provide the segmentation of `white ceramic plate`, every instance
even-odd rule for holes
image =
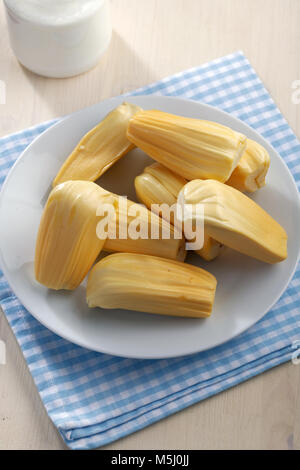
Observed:
[[[295,270],[299,254],[299,241],[300,225],[298,192],[293,179],[285,164],[273,148],[251,128],[237,119],[215,108],[196,102],[169,97],[151,96],[130,97],[128,100],[146,109],[157,109],[186,116],[216,121],[240,131],[264,145],[271,155],[271,165],[267,180],[267,186],[254,194],[254,199],[280,223],[284,226],[288,234],[288,260],[276,265],[267,265],[227,249],[219,258],[207,264],[197,256],[189,255],[188,261],[208,269],[217,277],[218,284],[214,308],[211,318],[203,320],[163,316],[120,310],[89,309],[86,305],[84,284],[73,292],[51,291],[40,285],[34,280],[33,267],[35,241],[42,210],[50,189],[51,182],[62,163],[81,137],[123,100],[117,98],[108,100],[73,114],[44,132],[25,150],[12,169],[3,187],[0,197],[0,258],[3,271],[10,285],[22,303],[36,319],[57,334],[75,343],[93,350],[116,355],[139,358],[164,358],[190,354],[216,346],[236,336],[257,322],[271,307],[284,291]],[[142,151],[135,149],[113,166],[101,179],[102,186],[119,194],[127,194],[131,199],[135,199],[133,180],[150,160]]]

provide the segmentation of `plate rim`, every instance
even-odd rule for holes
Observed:
[[[290,283],[295,273],[300,257],[300,244],[299,242],[297,256],[294,260],[294,265],[286,281],[283,286],[267,309],[262,312],[260,316],[255,318],[255,321],[245,327],[241,327],[238,331],[226,339],[212,343],[209,347],[201,347],[201,345],[195,350],[178,353],[145,355],[139,354],[128,354],[116,353],[106,348],[92,346],[83,341],[73,339],[71,334],[66,333],[52,327],[50,328],[44,320],[42,314],[33,313],[32,308],[28,306],[27,301],[23,302],[22,296],[17,295],[12,287],[11,277],[6,267],[3,257],[2,249],[0,244],[0,268],[2,269],[5,279],[8,283],[11,289],[20,302],[33,317],[46,328],[58,336],[74,344],[92,351],[124,358],[157,360],[187,356],[210,350],[216,347],[220,346],[237,337],[246,331],[258,322],[268,313],[281,297]],[[0,192],[0,214],[3,199],[11,178],[15,170],[31,147],[48,132],[64,124],[66,120],[71,119],[76,115],[84,114],[87,110],[98,107],[104,103],[114,104],[133,99],[145,99],[158,98],[164,101],[173,101],[191,103],[211,109],[224,116],[239,122],[252,132],[256,133],[263,142],[265,146],[271,148],[276,154],[283,164],[291,182],[296,194],[298,194],[297,203],[298,210],[300,215],[300,200],[298,188],[293,175],[284,160],[279,153],[265,137],[258,133],[258,131],[237,117],[217,107],[200,101],[173,96],[153,94],[147,95],[142,94],[138,95],[133,95],[112,97],[76,111],[63,117],[36,136],[33,140],[21,153],[14,163],[5,179]]]

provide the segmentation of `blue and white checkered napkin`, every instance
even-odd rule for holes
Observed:
[[[137,360],[115,357],[93,352],[74,345],[55,335],[40,324],[28,313],[15,296],[2,276],[0,280],[0,302],[21,347],[42,399],[50,417],[58,428],[65,442],[73,449],[86,449],[103,445],[131,433],[205,398],[224,390],[268,369],[289,360],[293,351],[293,342],[300,339],[300,268],[277,305],[256,325],[235,339],[211,350],[186,357],[164,360]],[[298,184],[300,183],[300,144],[247,60],[242,53],[238,52],[204,65],[178,74],[138,90],[133,94],[152,94],[175,95],[200,101],[219,107],[245,121],[271,142],[287,163]],[[52,121],[4,138],[0,140],[0,172],[1,184],[18,155],[32,140],[53,123]]]

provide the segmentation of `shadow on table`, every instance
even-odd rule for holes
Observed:
[[[77,110],[96,103],[108,97],[115,96],[132,91],[140,87],[155,81],[161,77],[156,77],[142,57],[139,57],[123,37],[120,36],[117,32],[113,31],[111,42],[107,50],[94,68],[84,73],[74,77],[66,78],[48,78],[37,75],[20,65],[27,80],[34,89],[38,100],[42,100],[49,108],[53,117],[66,115]]]

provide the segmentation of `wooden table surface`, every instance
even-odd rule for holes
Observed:
[[[0,105],[0,137],[51,118],[69,113],[107,98],[142,86],[184,69],[198,65],[240,49],[245,53],[295,132],[300,136],[300,106],[292,103],[292,83],[300,77],[300,0],[112,0],[113,36],[110,46],[98,66],[89,72],[74,78],[57,80],[39,77],[26,70],[18,64],[10,48],[2,1],[0,8],[0,79],[5,81],[7,88],[6,105]],[[300,366],[287,363],[223,393],[204,401],[106,447],[110,449],[254,449],[300,449]],[[0,365],[0,449],[66,449],[64,444],[45,411],[19,348],[2,312],[0,316],[0,339],[5,341],[7,349],[7,365]]]

